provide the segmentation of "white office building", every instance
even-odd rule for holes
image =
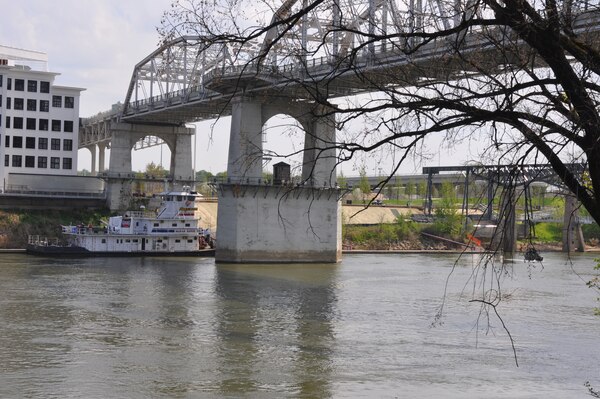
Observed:
[[[9,177],[23,174],[32,175],[72,176],[77,174],[77,161],[79,126],[79,103],[81,88],[59,86],[54,84],[56,77],[61,74],[48,71],[46,54],[38,52],[0,46],[0,165],[1,191],[10,191],[10,186],[18,183],[20,179]]]

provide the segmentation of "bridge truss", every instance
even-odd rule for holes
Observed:
[[[497,51],[497,42],[511,37],[511,33],[504,30],[480,32],[471,27],[468,32],[459,29],[463,19],[478,12],[473,2],[458,0],[361,0],[334,0],[312,1],[287,0],[273,13],[270,28],[248,41],[236,41],[221,37],[195,35],[179,37],[164,44],[135,66],[125,99],[122,119],[134,123],[162,123],[180,125],[184,123],[216,118],[230,113],[230,98],[244,93],[273,98],[284,96],[299,101],[313,100],[317,97],[334,98],[375,90],[385,84],[389,76],[396,76],[394,84],[413,86],[421,83],[464,78],[476,72],[468,61],[470,56],[488,60],[490,68],[498,68],[512,61]],[[588,3],[583,3],[583,10],[573,10],[581,15],[574,21],[575,32],[597,31],[600,19],[596,13],[585,12]],[[455,38],[425,41],[417,36],[456,28]],[[291,15],[301,15],[301,21],[293,24],[286,20]],[[460,57],[456,55],[456,45],[460,45]]]

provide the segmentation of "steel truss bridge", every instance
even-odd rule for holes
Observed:
[[[532,182],[542,182],[560,188],[564,188],[563,182],[553,169],[550,164],[527,164],[521,163],[510,165],[475,165],[453,166],[424,167],[422,171],[427,177],[426,210],[428,214],[432,214],[433,204],[432,196],[433,190],[433,178],[445,172],[459,172],[463,174],[463,180],[465,188],[463,208],[468,209],[466,202],[469,197],[468,189],[470,181],[479,180],[487,181],[488,185],[487,196],[488,205],[486,209],[485,217],[491,220],[493,199],[497,194],[494,187],[520,188],[527,195]],[[583,177],[587,168],[585,164],[577,163],[572,163],[565,165],[577,176]]]
[[[84,120],[80,134],[80,148],[94,144],[110,142],[109,121],[119,121],[137,124],[163,124],[180,126],[186,123],[211,119],[230,114],[232,98],[243,95],[274,99],[284,97],[298,102],[311,101],[317,98],[335,98],[375,91],[384,84],[415,86],[424,83],[465,78],[477,73],[468,59],[486,60],[487,68],[500,71],[509,64],[519,62],[519,52],[527,52],[526,45],[515,40],[513,32],[497,29],[457,31],[453,38],[438,39],[425,43],[416,38],[402,39],[406,34],[430,33],[459,26],[462,18],[468,18],[477,12],[470,1],[416,0],[331,0],[324,2],[307,13],[291,28],[280,21],[310,3],[294,0],[285,0],[273,16],[271,28],[255,40],[239,44],[204,36],[184,36],[164,44],[138,63],[134,68],[123,106]],[[600,32],[600,13],[591,10],[586,2],[581,9],[572,11],[575,15],[573,29],[576,34],[597,36]],[[499,47],[507,38],[517,44],[513,52],[515,59],[511,60]],[[375,42],[368,41],[369,35],[385,35],[388,39]],[[138,148],[160,144],[160,140],[139,142]]]

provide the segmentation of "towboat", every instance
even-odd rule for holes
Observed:
[[[126,212],[122,215],[110,217],[108,223],[102,227],[78,225],[62,226],[62,243],[57,239],[51,240],[30,235],[26,251],[31,254],[42,255],[117,256],[214,256],[214,241],[209,229],[204,229],[199,226],[199,220],[196,216],[196,202],[202,195],[185,187],[183,191],[164,192],[160,194],[161,204],[157,212],[151,212],[144,209]]]

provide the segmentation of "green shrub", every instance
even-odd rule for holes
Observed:
[[[544,222],[542,223],[537,223],[535,226],[535,237],[538,241],[545,242],[560,242],[562,239],[562,223],[550,223]]]

